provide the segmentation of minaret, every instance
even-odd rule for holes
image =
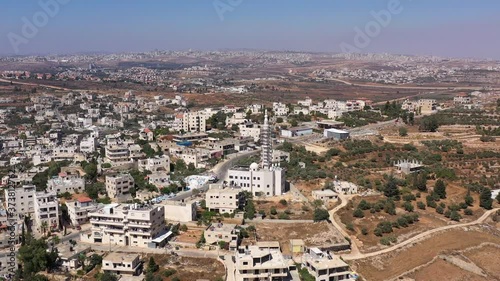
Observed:
[[[261,164],[263,169],[269,169],[272,163],[272,147],[271,132],[270,127],[268,121],[268,117],[267,110],[266,108],[265,113],[264,123],[261,129],[261,138],[260,136],[262,151],[261,159],[262,163]]]

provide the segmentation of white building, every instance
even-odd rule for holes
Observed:
[[[110,198],[116,198],[124,195],[128,195],[130,191],[131,188],[134,187],[135,182],[134,181],[133,177],[129,174],[120,174],[118,175],[112,175],[106,176],[106,180],[105,184],[107,193]]]
[[[235,271],[235,281],[261,280],[284,280],[288,275],[288,265],[280,250],[265,248],[261,248],[258,246],[247,246],[243,247],[239,247],[236,254]]]
[[[16,188],[14,193],[10,192],[6,189],[4,190],[5,198],[6,202],[14,203],[13,207],[16,209],[16,214],[22,215],[26,215],[34,212],[35,210],[34,195],[36,188],[34,185],[23,185],[22,187]]]
[[[245,199],[241,189],[237,188],[225,188],[219,184],[211,184],[208,190],[205,195],[206,207],[211,211],[215,211],[221,213],[232,213],[245,203]]]
[[[182,222],[190,222],[196,220],[196,204],[194,201],[190,202],[186,202],[170,200],[166,200],[161,203],[160,206],[163,206],[165,210],[165,220],[169,221]]]
[[[117,253],[113,252],[104,257],[102,261],[102,268],[103,272],[119,275],[126,275],[131,276],[138,275],[140,268],[141,264],[140,257],[138,254],[131,253],[127,254],[121,253]]]
[[[170,172],[170,160],[169,156],[165,155],[161,155],[163,156],[157,156],[153,158],[143,159],[139,160],[138,163],[138,170],[142,172],[146,170],[153,172],[162,171],[166,172]]]
[[[93,212],[97,210],[98,206],[93,200],[87,197],[81,197],[74,201],[67,201],[66,204],[71,222],[73,226],[83,225],[89,221],[88,213]]]
[[[158,188],[166,187],[167,186],[171,184],[170,177],[166,172],[154,172],[148,175],[148,182],[153,185],[154,185]]]
[[[127,145],[113,144],[111,145],[107,145],[105,148],[105,161],[110,163],[113,164],[117,164],[129,162],[130,158],[130,151]]]
[[[78,175],[72,175],[65,173],[60,173],[58,177],[49,179],[47,182],[47,190],[55,192],[57,194],[61,194],[66,192],[73,193],[79,193],[85,191],[85,180]]]
[[[206,130],[206,120],[208,119],[209,115],[204,112],[200,111],[196,112],[192,112],[184,113],[182,117],[182,129],[186,132],[205,132]]]
[[[154,248],[157,246],[153,241],[166,233],[166,228],[164,214],[164,208],[160,206],[129,204],[109,204],[98,210],[88,214],[90,219],[91,227],[90,233],[85,233],[81,235],[81,242],[109,245],[128,246],[144,248]]]
[[[348,264],[346,263],[337,256],[326,253],[317,248],[308,248],[303,255],[302,260],[302,266],[308,269],[309,273],[315,277],[315,280],[322,281],[337,281],[341,280],[346,281],[352,281],[357,280],[351,277],[351,272],[350,272]]]
[[[288,115],[289,111],[289,109],[286,104],[284,104],[280,102],[274,102],[273,105],[273,111],[275,116],[284,116]]]
[[[237,229],[235,224],[226,224],[221,222],[219,223],[214,223],[208,227],[204,232],[204,237],[206,241],[206,244],[212,245],[223,241],[229,244],[229,249],[236,249],[238,245],[238,240],[239,238]]]
[[[468,104],[472,103],[472,97],[464,93],[462,93],[455,96],[453,100],[455,104]]]
[[[80,143],[80,152],[86,153],[90,153],[89,154],[96,152],[97,140],[96,138],[88,137],[90,138],[83,139]]]
[[[35,225],[39,231],[43,231],[44,225],[48,228],[45,230],[55,230],[59,228],[59,205],[57,197],[55,192],[35,192],[34,201],[35,213],[34,211]]]

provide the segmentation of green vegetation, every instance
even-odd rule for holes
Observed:
[[[441,199],[445,199],[446,197],[446,186],[444,182],[440,179],[438,179],[435,184],[434,191]]]
[[[481,207],[488,210],[492,209],[492,202],[493,204],[492,194],[490,189],[485,187],[481,192],[480,195],[480,207]]]
[[[327,210],[320,208],[316,208],[314,211],[313,218],[315,222],[317,222],[325,220],[329,220],[329,214]]]

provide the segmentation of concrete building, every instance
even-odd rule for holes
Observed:
[[[300,239],[290,239],[290,250],[292,254],[299,254],[304,252],[305,250],[306,249],[304,240]]]
[[[84,139],[80,142],[80,152],[87,153],[93,153],[96,151],[97,143],[97,139],[92,137],[88,137],[90,138]]]
[[[272,163],[275,164],[282,162],[289,162],[290,160],[290,153],[288,152],[283,151],[279,150],[273,150],[272,153]]]
[[[204,112],[200,111],[196,112],[192,112],[184,113],[182,117],[182,129],[186,132],[205,132],[206,130],[206,120],[207,120],[209,116]]]
[[[270,127],[268,121],[267,110],[265,114],[264,124],[261,129],[261,135],[260,139],[262,144],[261,149],[261,165],[253,163],[248,167],[234,167],[228,170],[228,181],[230,186],[240,187],[245,191],[251,192],[254,196],[260,194],[270,196],[281,195],[285,190],[285,170],[278,166],[272,166],[272,145]]]
[[[36,188],[34,185],[24,185],[21,187],[15,189],[15,193],[9,193],[8,189],[4,189],[5,198],[6,202],[10,202],[16,204],[13,206],[16,210],[16,214],[21,215],[26,215],[32,213],[34,213],[35,209],[34,195]]]
[[[320,200],[324,202],[325,203],[331,200],[337,200],[338,198],[338,194],[332,190],[328,189],[324,189],[326,190],[313,190],[312,193],[312,197],[316,200]]]
[[[121,174],[117,175],[110,175],[106,176],[106,179],[105,184],[107,193],[110,198],[116,198],[124,195],[128,195],[130,191],[131,188],[134,187],[134,181],[133,177],[129,174]]]
[[[46,231],[59,229],[59,205],[57,197],[55,192],[35,192],[34,201],[34,215],[36,228],[43,233],[43,228],[47,226]]]
[[[146,170],[148,171],[155,172],[159,171],[170,172],[170,157],[167,155],[163,155],[161,156],[157,156],[153,158],[142,159],[138,161],[138,170],[142,172]]]
[[[190,202],[186,202],[170,200],[166,200],[161,203],[160,206],[163,206],[165,210],[165,220],[169,221],[182,222],[186,222],[195,221],[197,212],[196,211],[196,204],[194,201]]]
[[[245,246],[238,248],[238,252],[236,254],[235,271],[235,280],[238,281],[263,280],[285,280],[288,275],[288,266],[281,252],[282,251],[271,249],[263,249],[257,246]]]
[[[418,101],[418,105],[421,113],[424,114],[432,113],[432,112],[436,111],[437,105],[436,100],[432,99],[421,99]]]
[[[288,138],[300,136],[311,135],[313,132],[312,128],[306,127],[292,127],[290,128],[281,130],[281,136],[284,137],[288,137]]]
[[[205,195],[206,207],[211,211],[215,211],[221,213],[232,213],[239,208],[244,205],[245,199],[244,195],[241,189],[237,188],[224,188],[224,186],[220,184],[211,184],[208,190]]]
[[[280,102],[274,102],[273,105],[273,111],[275,116],[284,116],[288,115],[289,111],[289,109],[286,104],[284,104]]]
[[[55,192],[57,194],[61,194],[66,192],[73,193],[79,193],[85,191],[85,182],[84,178],[82,178],[77,174],[60,173],[56,178],[49,179],[47,182],[47,190]]]
[[[87,223],[89,220],[88,214],[97,210],[98,206],[93,200],[87,197],[80,197],[74,201],[67,201],[66,204],[71,222],[73,226],[81,225]]]
[[[171,184],[170,177],[166,172],[153,172],[147,176],[148,178],[148,183],[149,183],[156,186],[158,188],[166,187],[167,186]]]
[[[113,252],[104,257],[102,261],[102,268],[103,272],[106,272],[118,275],[124,275],[135,276],[140,274],[140,266],[141,264],[139,255],[134,253],[125,254],[123,253],[117,253]]]
[[[472,97],[465,93],[461,93],[457,95],[456,95],[453,100],[454,104],[471,104],[472,102]]]
[[[114,144],[110,145],[105,146],[105,161],[110,163],[113,164],[117,164],[129,162],[130,158],[130,152],[128,146],[119,144]]]
[[[346,194],[357,194],[358,192],[358,186],[353,183],[345,181],[341,181],[336,179],[333,182],[333,189],[336,193],[341,194],[339,193]]]
[[[145,248],[155,248],[157,245],[152,241],[156,238],[160,237],[166,233],[166,227],[164,215],[164,208],[160,206],[129,204],[118,204],[109,204],[95,211],[88,214],[91,225],[91,232],[82,234],[81,239],[82,242],[110,245],[127,246]]]
[[[213,223],[205,230],[204,235],[206,242],[206,244],[210,245],[220,243],[218,242],[223,241],[229,244],[229,250],[235,250],[238,246],[239,239],[237,230],[235,224],[226,224],[222,223]]]
[[[406,159],[404,160],[399,160],[393,164],[395,165],[393,166],[397,167],[398,171],[406,175],[412,173],[421,171],[424,167],[424,166],[421,161],[415,160],[410,160]]]
[[[316,281],[337,281],[341,280],[346,281],[354,281],[355,279],[351,277],[351,273],[348,264],[346,263],[337,256],[326,253],[317,248],[308,248],[303,255],[302,260],[302,266],[308,269],[309,273],[314,276]]]

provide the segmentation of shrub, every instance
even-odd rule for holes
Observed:
[[[366,227],[363,227],[361,230],[362,235],[368,235],[368,231]]]
[[[467,208],[465,209],[464,210],[464,214],[469,216],[473,215],[473,211],[471,209]]]
[[[417,202],[417,207],[422,210],[425,210],[426,209],[426,205],[421,201]]]
[[[408,212],[413,212],[414,210],[414,206],[409,202],[404,202],[403,205],[404,209]]]
[[[492,209],[492,206],[493,200],[491,197],[491,190],[487,188],[483,187],[483,188],[480,195],[480,207],[484,208],[485,209]]]
[[[451,213],[453,213],[449,210],[447,210],[444,212],[444,216],[447,218],[450,218],[451,217]]]
[[[316,208],[314,212],[314,213],[313,217],[315,222],[326,220],[330,219],[329,218],[329,214],[327,210],[319,208]]]
[[[365,200],[363,198],[363,201],[362,199],[358,205],[358,208],[362,210],[367,210],[371,208],[372,207],[370,203],[369,203]]]
[[[287,206],[288,203],[287,202],[285,199],[281,199],[279,202],[281,205],[286,206]]]
[[[271,207],[270,212],[271,215],[277,215],[278,213],[275,207],[273,207],[275,206]]]
[[[168,277],[172,276],[173,275],[177,272],[175,269],[167,269],[163,272],[163,276]]]
[[[353,216],[359,218],[363,218],[364,216],[364,214],[362,210],[359,207],[354,211]]]
[[[440,206],[437,206],[436,208],[436,212],[440,214],[443,214],[444,213],[444,209]]]
[[[459,213],[456,211],[452,211],[450,215],[450,219],[458,222],[459,220],[460,222],[461,217]]]
[[[346,225],[346,229],[351,230],[349,231],[354,231],[354,227],[352,223],[347,223]]]

